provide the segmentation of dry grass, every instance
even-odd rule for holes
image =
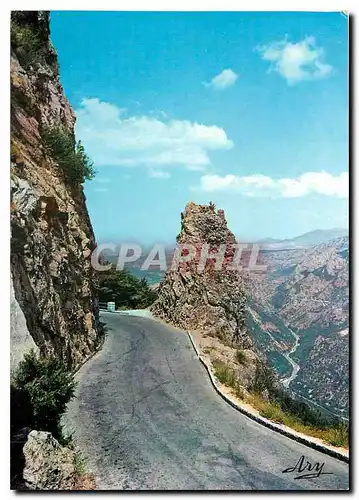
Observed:
[[[17,145],[13,139],[11,139],[11,146],[10,153],[12,157],[14,157],[15,162],[18,157],[19,157],[20,153],[19,149]]]
[[[205,346],[202,350],[204,354],[209,354],[213,351],[214,347],[212,346]]]
[[[258,410],[260,415],[276,423],[282,424],[296,431],[305,435],[320,439],[327,444],[338,447],[349,448],[349,442],[348,427],[342,423],[334,424],[326,426],[318,423],[318,426],[314,424],[305,424],[301,418],[294,413],[282,409],[279,403],[265,400],[261,395],[254,391],[250,394],[244,392],[234,369],[220,359],[214,359],[212,362],[214,369],[214,373],[219,382],[230,388],[238,399],[251,405],[254,409]],[[241,351],[237,350],[236,355],[236,361],[240,362],[245,354]],[[268,383],[266,378],[264,386]]]
[[[86,469],[85,461],[83,457],[80,452],[75,452],[74,457],[74,464],[76,475],[74,483],[73,490],[83,490],[81,491],[96,490],[96,485],[95,480],[93,475],[87,472]]]
[[[286,425],[296,431],[322,440],[330,445],[348,448],[349,444],[349,440],[347,427],[341,423],[336,427],[320,428],[304,424],[296,417],[283,411],[278,404],[266,401],[259,395],[252,394],[246,398],[246,401],[259,411],[260,415],[272,421]]]
[[[227,364],[222,361],[218,359],[214,359],[212,363],[214,367],[215,371],[215,375],[218,380],[222,383],[230,387],[235,388],[237,384],[237,378],[233,369],[230,368]]]
[[[228,338],[228,333],[227,335],[226,331],[221,328],[219,328],[215,330],[210,330],[206,332],[203,336],[204,338],[208,337],[219,340],[223,345],[229,347],[233,348],[236,346],[235,345],[232,340]]]
[[[74,486],[72,489],[76,491],[86,491],[95,490],[96,488],[96,484],[94,478],[91,474],[84,474],[76,477]]]
[[[217,359],[212,362],[215,369],[215,375],[218,380],[223,384],[231,388],[237,398],[242,399],[244,398],[244,394],[243,389],[237,378],[234,370],[232,369],[222,361]]]

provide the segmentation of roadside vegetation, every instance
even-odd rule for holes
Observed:
[[[222,361],[217,359],[212,361],[213,366],[215,370],[215,375],[218,380],[225,385],[231,388],[236,396],[241,399],[244,395],[242,387],[237,377],[234,369],[230,368],[227,364]]]
[[[76,384],[71,373],[67,371],[61,361],[54,357],[43,357],[36,354],[32,349],[20,363],[11,380],[11,408],[12,412],[11,419],[14,432],[23,427],[51,432],[62,444],[67,444],[67,440],[61,432],[60,419],[66,408],[67,403],[73,398]]]
[[[247,360],[245,352],[242,350],[238,349],[236,352],[236,359],[239,364],[244,365],[246,364]]]
[[[67,403],[73,398],[76,384],[71,373],[67,371],[62,363],[54,357],[43,357],[36,354],[32,349],[19,364],[11,379],[11,436],[25,432],[22,439],[26,439],[29,430],[38,430],[51,432],[54,437],[62,446],[66,446],[74,452],[73,461],[76,475],[73,490],[94,490],[96,486],[93,475],[87,471],[85,461],[80,451],[76,450],[71,436],[65,436],[60,425],[60,420],[66,408]],[[11,440],[11,489],[24,489],[23,474],[24,461],[22,451],[24,441]]]
[[[338,420],[317,422],[317,424],[312,424],[304,423],[302,419],[297,415],[288,411],[283,411],[280,404],[277,402],[265,401],[261,395],[257,394],[252,394],[246,398],[246,401],[259,411],[260,415],[270,420],[287,426],[298,432],[317,438],[321,439],[331,445],[335,446],[348,448],[349,444],[348,430],[348,426]]]
[[[156,292],[150,288],[146,278],[140,279],[130,273],[126,270],[117,270],[113,268],[108,271],[98,272],[99,286],[99,301],[102,302],[114,301],[117,309],[143,309],[148,307],[156,300],[157,296]]]
[[[236,397],[249,404],[259,411],[260,415],[274,422],[285,425],[296,431],[322,440],[331,445],[348,448],[349,444],[349,430],[348,425],[338,419],[331,419],[323,417],[321,413],[312,409],[305,403],[295,399],[287,392],[277,385],[273,371],[261,363],[257,363],[255,376],[253,384],[249,389],[249,394],[245,395],[235,370],[222,361],[218,360],[212,360],[216,378],[223,384],[231,388]]]

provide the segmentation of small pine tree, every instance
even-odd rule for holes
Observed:
[[[43,128],[42,135],[47,152],[56,162],[63,172],[66,180],[70,185],[75,185],[83,183],[85,179],[90,180],[94,179],[95,173],[93,163],[87,155],[80,140],[76,144],[72,135],[67,133],[59,127],[52,128],[48,127]]]
[[[100,302],[114,301],[117,308],[141,309],[147,307],[153,303],[157,297],[157,293],[150,288],[145,277],[140,279],[132,275],[126,270],[109,269],[111,270],[104,272],[99,272],[99,298]]]

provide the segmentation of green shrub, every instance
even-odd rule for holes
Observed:
[[[294,417],[305,425],[312,425],[318,427],[324,427],[328,425],[332,426],[334,421],[324,418],[320,412],[311,408],[309,405],[293,397],[287,392],[284,389],[276,388],[269,392],[270,399],[278,404],[285,413]]]
[[[270,393],[274,390],[274,386],[275,378],[273,371],[269,368],[262,362],[258,361],[256,364],[255,377],[252,385],[250,388],[250,392],[257,394],[267,391]]]
[[[243,350],[239,350],[239,348],[236,352],[236,359],[239,364],[245,365],[247,360],[245,352]]]
[[[142,309],[148,307],[156,300],[157,296],[156,292],[149,287],[146,278],[140,279],[130,273],[126,270],[117,270],[113,268],[108,271],[100,272],[98,273],[99,283],[99,301],[102,302],[114,301],[117,309]]]
[[[50,128],[45,126],[41,133],[48,153],[57,163],[63,172],[66,180],[70,185],[75,185],[83,183],[85,179],[89,180],[93,179],[95,172],[93,167],[93,163],[87,155],[80,140],[76,143],[72,135],[66,132],[59,127]]]
[[[11,30],[11,46],[17,55],[20,62],[25,68],[29,68],[29,67],[45,61],[45,56],[42,43],[37,33],[29,27],[25,26],[20,27],[19,25],[12,21]]]
[[[27,425],[33,428],[52,432],[56,437],[60,437],[61,433],[60,428],[60,418],[66,408],[67,403],[73,398],[76,385],[71,373],[67,372],[61,362],[54,358],[46,358],[38,356],[33,350],[28,353],[20,363],[12,381],[15,390],[20,393],[27,395],[32,407],[31,421]]]
[[[77,451],[74,455],[74,461],[73,461],[76,473],[79,475],[81,475],[85,474],[86,470],[85,461],[81,453]]]

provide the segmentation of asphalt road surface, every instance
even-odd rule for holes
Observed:
[[[228,405],[214,390],[185,333],[151,319],[103,312],[102,317],[109,330],[103,349],[81,368],[76,377],[79,382],[76,397],[70,404],[64,419],[65,429],[72,432],[87,461],[87,467],[94,473],[98,488],[102,490],[128,489],[157,490],[344,490],[348,488],[348,465],[287,438],[253,421]],[[317,462],[315,475],[320,477],[295,479],[309,473],[308,468],[304,471],[282,472],[286,469],[293,468],[304,455],[304,467],[309,462],[313,468]]]

